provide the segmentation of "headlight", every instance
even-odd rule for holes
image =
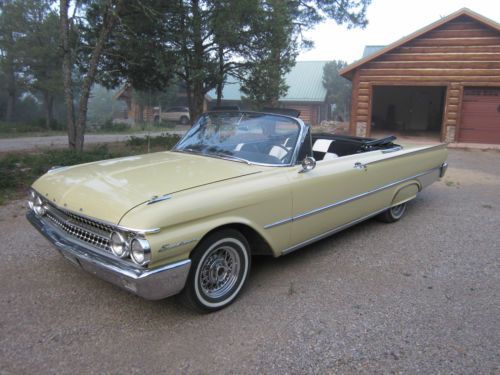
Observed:
[[[149,263],[151,256],[151,251],[150,246],[147,240],[136,238],[132,240],[131,247],[131,257],[134,262],[139,265],[145,265]]]
[[[113,253],[115,255],[121,258],[124,258],[128,256],[130,252],[130,248],[128,243],[124,236],[120,233],[118,232],[112,232],[110,239],[110,246]]]
[[[35,201],[37,197],[35,192],[32,190],[30,190],[28,200],[28,204],[29,208],[33,210],[34,208]]]
[[[45,215],[46,211],[46,209],[42,200],[36,193],[34,193],[35,197],[36,197],[32,203],[32,206],[31,206],[36,215],[41,216]]]

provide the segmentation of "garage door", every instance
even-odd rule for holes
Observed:
[[[459,142],[483,143],[500,144],[500,88],[465,88],[462,108],[461,121],[459,133]]]

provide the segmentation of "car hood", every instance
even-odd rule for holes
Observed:
[[[107,160],[57,169],[50,171],[35,182],[32,187],[39,193],[61,208],[109,222],[117,224],[126,212],[134,207],[150,200],[154,197],[173,193],[205,185],[260,172],[263,167],[238,162],[203,156],[186,154],[175,152],[162,152],[158,153]]]

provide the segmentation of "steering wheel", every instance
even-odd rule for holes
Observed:
[[[281,144],[274,144],[273,147],[278,147],[285,151],[285,155],[280,158],[278,156],[278,158],[282,164],[283,162],[286,158],[290,152],[290,150]]]

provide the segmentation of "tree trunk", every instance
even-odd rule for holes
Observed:
[[[7,108],[6,106],[5,122],[9,122],[13,121],[15,112],[16,97],[15,92],[8,89]]]
[[[5,66],[7,82],[7,106],[6,110],[5,121],[10,122],[14,120],[16,103],[16,87],[14,62],[13,58],[9,52],[5,59],[6,63]],[[8,41],[12,46],[14,43],[12,33],[8,31],[7,36]]]
[[[47,92],[43,92],[44,101],[45,113],[45,124],[46,128],[50,130],[53,119],[53,109],[54,99],[53,95],[52,95]]]
[[[116,19],[116,15],[113,9],[113,0],[107,0],[106,5],[106,9],[103,16],[103,24],[96,43],[92,50],[88,71],[83,81],[78,108],[78,116],[76,120],[74,115],[72,85],[71,72],[71,50],[69,46],[69,27],[68,12],[69,0],[60,0],[60,11],[61,35],[63,51],[63,72],[67,113],[69,148],[80,152],[83,150],[88,104],[91,90],[96,77],[98,64],[106,41],[112,29]]]
[[[204,95],[205,97],[204,84],[204,77],[203,70],[204,72],[203,55],[204,51],[202,37],[202,22],[198,0],[193,0],[191,1],[193,17],[193,36],[194,52],[193,61],[192,90],[192,109],[190,105],[191,122],[193,122],[203,113]]]
[[[80,152],[83,151],[85,129],[87,116],[88,102],[91,90],[95,80],[98,65],[103,49],[116,20],[116,14],[113,10],[113,0],[108,0],[106,4],[106,12],[104,13],[102,29],[100,31],[98,39],[92,51],[91,57],[87,74],[83,82],[79,103],[78,114],[78,118],[76,124],[76,136],[75,138],[76,150]]]
[[[217,98],[216,102],[216,106],[219,107],[221,106],[223,88],[224,86],[224,50],[223,46],[219,45],[218,48],[218,77],[216,89]]]
[[[69,0],[60,0],[60,25],[61,45],[63,58],[62,69],[63,73],[64,95],[66,110],[66,124],[68,131],[68,143],[71,150],[76,150],[76,137],[74,113],[72,77],[71,78],[72,71],[71,50],[69,44],[69,23],[68,14]]]

